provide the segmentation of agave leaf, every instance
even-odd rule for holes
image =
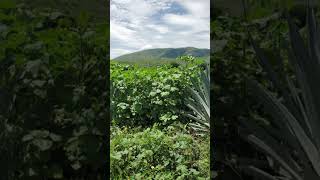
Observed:
[[[290,60],[294,62],[297,70],[298,68],[297,74],[299,81],[299,86],[303,89],[302,94],[303,92],[307,105],[307,109],[309,110],[308,117],[310,124],[312,128],[312,135],[314,140],[317,144],[318,147],[320,147],[320,129],[319,131],[320,123],[319,119],[320,115],[320,112],[317,107],[320,107],[320,84],[317,77],[320,77],[320,66],[318,60],[320,57],[316,57],[314,53],[310,55],[304,46],[304,44],[296,26],[295,26],[289,17],[290,34],[291,42],[293,50],[295,57],[291,56]],[[316,37],[316,35],[310,33],[316,33],[316,30],[309,30],[316,28],[315,21],[311,20],[312,21],[308,21],[309,33],[309,38]],[[310,50],[315,49],[320,47],[312,47],[313,46],[318,46],[316,42],[310,44]],[[313,19],[311,13],[308,13],[308,19]],[[319,41],[319,39],[309,39],[310,42]]]
[[[186,116],[192,119],[197,122],[201,122],[199,123],[203,122],[203,118],[202,118],[198,116],[194,116],[191,114],[185,113],[187,114],[183,114]]]
[[[309,121],[308,120],[308,119],[304,105],[303,105],[301,100],[299,96],[297,91],[292,82],[289,78],[287,78],[287,82],[289,86],[289,89],[295,101],[295,102],[298,106],[303,117],[302,118],[304,121],[305,128],[304,128],[307,132],[308,135],[310,135],[312,131],[312,129]]]
[[[320,33],[318,29],[317,30],[317,25],[314,13],[314,11],[312,8],[308,8],[307,13],[307,19],[309,27],[308,29],[309,31],[309,45],[311,52],[310,52],[313,58],[311,59],[313,59],[319,63],[320,63],[320,54],[319,33]]]
[[[292,171],[296,172],[300,172],[303,170],[302,169],[290,155],[290,151],[292,151],[293,150],[281,143],[269,134],[270,130],[269,128],[265,129],[257,125],[255,125],[255,122],[249,121],[243,121],[244,125],[249,129],[253,130],[253,133],[257,138],[262,139],[263,139],[266,144],[284,160],[292,170]]]
[[[278,88],[281,94],[284,97],[285,101],[286,102],[284,102],[289,110],[296,116],[298,120],[302,119],[301,115],[298,110],[294,105],[294,101],[291,99],[287,90],[286,91],[287,87],[283,81],[284,81],[281,76],[277,72],[273,70],[272,66],[269,62],[264,52],[256,43],[252,38],[253,37],[249,36],[251,44],[252,44],[257,56],[260,61],[260,63],[265,71],[267,72],[267,74],[272,82],[275,86],[277,88]],[[278,64],[280,67],[283,66],[282,62],[283,62],[282,58],[280,56],[276,56]]]
[[[310,87],[308,86],[307,79],[306,75],[303,72],[301,68],[300,68],[296,59],[293,55],[289,49],[288,48],[289,55],[289,59],[291,63],[294,67],[295,68],[296,76],[298,83],[300,86],[302,94],[302,99],[304,103],[305,108],[301,109],[300,107],[300,111],[306,110],[305,111],[305,112],[308,117],[308,123],[305,124],[310,124],[311,129],[314,124],[314,123],[311,122],[317,121],[317,117],[315,115],[314,110],[315,112],[314,107],[312,99]],[[312,134],[312,130],[310,129],[308,134]]]
[[[306,169],[305,167],[304,179],[309,180],[318,180],[319,178],[319,176],[317,174],[310,165],[311,164],[305,164]]]
[[[207,134],[209,133],[210,125],[210,93],[209,95],[210,89],[210,82],[208,66],[207,65],[207,69],[199,75],[199,79],[195,78],[191,78],[192,86],[193,87],[187,87],[188,92],[190,93],[191,97],[186,98],[185,101],[186,106],[190,108],[193,112],[194,113],[189,113],[183,112],[184,116],[185,116],[194,120],[194,123],[190,123],[189,125],[199,134],[203,135],[204,134],[200,132],[205,132],[203,133]]]
[[[195,105],[194,101],[188,100],[186,100],[187,106],[188,107],[192,110],[199,116],[202,118],[200,119],[205,119],[207,118],[205,114],[203,113],[201,107],[202,109],[202,105],[196,104]]]
[[[297,142],[291,129],[287,122],[282,117],[277,114],[279,113],[270,113],[274,111],[274,107],[273,104],[268,103],[269,99],[265,97],[267,96],[262,96],[260,92],[256,90],[258,87],[257,82],[252,81],[248,79],[247,82],[248,89],[249,88],[255,90],[251,92],[255,93],[253,95],[257,97],[264,105],[263,108],[264,108],[266,112],[270,112],[268,113],[273,117],[269,120],[273,123],[273,125],[277,127],[278,130],[280,130],[281,136],[278,136],[286,139],[284,139],[288,144],[289,142],[291,146],[296,148],[300,147],[299,143]]]
[[[294,116],[290,113],[286,107],[282,104],[273,96],[259,85],[256,83],[252,83],[257,85],[255,87],[255,91],[259,92],[261,97],[265,97],[266,99],[265,103],[268,103],[270,107],[273,107],[273,112],[268,112],[276,114],[286,121],[295,135],[301,146],[304,150],[313,165],[314,168],[318,174],[319,176],[320,174],[320,156],[319,151],[316,146],[312,141],[306,134],[304,130],[300,125]]]
[[[249,174],[250,174],[258,178],[258,179],[265,180],[279,180],[270,174],[256,167],[252,166],[247,166],[249,167],[244,167],[243,170]]]
[[[309,58],[308,57],[307,50],[304,44],[304,42],[302,38],[299,33],[298,27],[293,23],[293,21],[290,16],[288,16],[289,32],[291,41],[291,46],[293,50],[294,54],[297,58],[298,59],[305,60],[303,61],[299,61],[300,64],[298,65],[303,65],[300,67],[306,67],[305,65]]]
[[[275,106],[269,103],[268,105],[268,99],[264,98],[267,96],[261,96],[261,92],[257,91],[256,83],[253,87],[252,83],[250,88],[254,89],[253,93],[254,92],[257,98],[259,98],[264,104],[265,111],[272,115],[273,118],[269,119],[276,124],[278,124],[278,128],[274,129],[272,126],[268,127],[267,132],[273,134],[273,138],[274,137],[280,141],[285,143],[285,144],[289,145],[288,148],[293,148],[298,152],[300,160],[304,163],[304,164],[309,163],[308,157],[306,157],[305,153],[297,140],[297,139],[289,125],[287,123],[286,124],[284,119],[277,114],[276,113],[272,113]],[[255,127],[251,127],[250,130],[256,133],[257,131],[259,132],[262,131]],[[295,165],[292,166],[294,166],[300,171],[301,168]],[[292,164],[295,164],[294,160]],[[283,146],[280,147],[283,148]],[[248,85],[250,84],[249,82]]]
[[[201,129],[205,131],[209,131],[209,123],[205,123],[199,122],[201,123],[193,123],[190,125],[196,128]]]
[[[240,163],[238,164],[249,166],[252,165],[250,166],[254,166],[258,168],[269,168],[270,163],[266,162],[265,160],[257,159],[246,158],[242,157],[238,157],[237,160]],[[246,166],[242,166],[244,167]]]
[[[248,84],[249,88],[254,90],[253,94],[261,100],[265,109],[272,117],[270,126],[266,126],[262,128],[250,122],[244,125],[254,133],[246,136],[246,139],[257,146],[265,153],[270,156],[280,164],[280,173],[286,176],[282,171],[286,171],[296,179],[319,179],[320,175],[320,120],[319,122],[320,114],[320,84],[318,78],[320,75],[320,32],[317,26],[313,10],[314,9],[308,8],[307,15],[308,30],[309,36],[308,47],[307,49],[297,27],[289,15],[288,19],[290,40],[292,49],[288,48],[289,61],[294,69],[299,89],[298,91],[295,85],[287,75],[283,80],[273,69],[261,48],[256,45],[250,36],[251,41],[262,66],[267,73],[275,88],[279,90],[285,101],[280,101],[277,97],[253,80],[248,80]],[[291,157],[290,146],[297,153],[298,159],[303,165],[303,173],[301,173],[301,168],[295,160]],[[265,175],[260,177],[272,179],[276,177],[266,175],[262,172],[258,169],[254,169],[256,173]]]
[[[204,101],[203,97],[202,99],[201,97],[198,92],[197,92],[191,88],[189,88],[190,91],[192,96],[196,102],[199,102],[196,104],[200,105],[201,108],[208,114],[210,114],[210,110],[208,104]]]
[[[280,164],[296,179],[298,180],[302,180],[302,177],[290,167],[282,157],[269,146],[270,145],[265,144],[265,142],[258,138],[254,135],[251,134],[246,137],[247,140],[255,145],[260,148],[261,148],[261,150],[268,154]]]

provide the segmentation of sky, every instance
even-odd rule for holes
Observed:
[[[146,49],[159,48],[168,48],[189,47],[206,48],[210,48],[210,0],[111,0],[110,5],[110,30],[111,34],[110,41],[110,51],[111,59],[121,55]]]

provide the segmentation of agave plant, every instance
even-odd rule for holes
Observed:
[[[264,51],[251,39],[252,44],[261,65],[268,75],[273,85],[278,91],[278,95],[272,93],[257,82],[253,80],[248,79],[248,86],[252,91],[253,95],[263,104],[264,111],[271,115],[269,124],[259,125],[251,120],[244,120],[243,124],[248,131],[242,134],[246,140],[254,145],[266,155],[271,167],[275,170],[276,174],[271,174],[265,171],[264,168],[253,164],[242,169],[254,175],[261,179],[266,179],[275,180],[279,179],[306,180],[320,180],[320,78],[320,32],[316,22],[314,13],[312,8],[308,7],[307,13],[308,33],[308,46],[305,43],[292,19],[288,16],[289,32],[291,46],[288,50],[289,61],[293,69],[295,75],[295,79],[289,77],[287,73],[277,71],[271,66]],[[283,67],[282,59],[278,56],[279,67]]]
[[[113,97],[114,97],[116,93],[116,89],[114,88],[114,84],[112,83],[114,83],[111,79],[110,82],[110,87],[109,91],[110,89],[110,95],[109,93],[110,99],[110,110],[111,120],[113,120],[115,116],[115,107],[116,105],[113,99]]]
[[[201,136],[205,134],[209,134],[210,130],[210,80],[209,65],[207,64],[206,68],[204,71],[200,72],[199,77],[192,77],[191,80],[192,83],[192,87],[187,87],[187,91],[192,96],[187,97],[185,100],[186,105],[194,112],[183,112],[183,113],[186,117],[190,118],[195,121],[191,123],[190,122],[190,127],[194,129],[196,133],[196,134]],[[199,79],[200,76],[200,81]]]

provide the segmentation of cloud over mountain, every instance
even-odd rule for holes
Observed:
[[[170,48],[191,46],[201,48],[209,48],[210,40],[209,36],[210,30],[210,0],[124,0],[111,0],[111,16],[110,20],[111,38],[111,59],[129,52],[133,52],[145,49],[156,48],[162,48],[166,47]]]

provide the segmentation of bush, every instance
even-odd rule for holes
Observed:
[[[106,33],[107,24],[99,25],[89,23],[84,13],[78,20],[62,15],[57,12],[52,13],[27,10],[13,5],[4,7],[0,5],[0,98],[6,98],[1,102],[0,117],[0,141],[5,143],[0,146],[1,161],[4,166],[0,168],[2,179],[41,179],[54,178],[58,179],[80,177],[98,179],[98,174],[102,174],[107,159],[103,148],[106,144],[105,137],[105,128],[102,124],[106,123],[108,110],[107,95],[107,87],[106,60],[107,48],[106,44],[108,37]],[[74,23],[67,23],[71,18]],[[50,23],[54,22],[54,26]]]
[[[211,67],[211,72],[213,84],[211,87],[211,91],[210,95],[213,100],[211,112],[214,116],[214,129],[215,145],[213,158],[214,164],[213,168],[218,171],[219,176],[216,179],[223,179],[224,175],[234,174],[234,179],[239,178],[239,175],[234,173],[234,170],[230,166],[231,163],[233,168],[238,168],[238,160],[241,157],[257,157],[256,150],[247,144],[238,134],[239,122],[240,118],[251,120],[259,119],[261,115],[261,109],[254,103],[256,99],[251,97],[246,87],[246,77],[252,76],[260,82],[266,84],[265,76],[255,59],[255,54],[253,49],[248,40],[247,29],[249,29],[252,36],[260,41],[262,47],[268,51],[267,56],[272,60],[271,64],[276,64],[277,57],[273,54],[283,55],[284,51],[279,51],[277,47],[282,47],[287,40],[286,31],[287,33],[287,24],[282,20],[276,19],[272,16],[250,22],[250,24],[244,23],[242,19],[238,17],[222,16],[217,16],[211,23],[212,44]],[[244,175],[243,179],[247,179]]]
[[[142,67],[113,63],[111,66],[111,79],[114,93],[112,97],[113,113],[114,124],[121,126],[149,126],[155,123],[168,124],[176,120],[181,120],[179,111],[180,111],[186,108],[183,102],[184,97],[189,95],[185,94],[186,87],[190,82],[190,77],[196,76],[200,68],[200,66],[193,64],[177,68],[173,68],[169,65],[165,65],[149,67]]]
[[[169,126],[162,131],[155,126],[143,130],[139,132],[139,129],[129,130],[125,128],[121,129],[113,127],[112,131],[110,152],[111,156],[110,174],[112,179],[139,179],[142,177],[145,179],[209,179],[209,142],[208,138],[201,141],[188,134],[188,132],[181,126]]]

